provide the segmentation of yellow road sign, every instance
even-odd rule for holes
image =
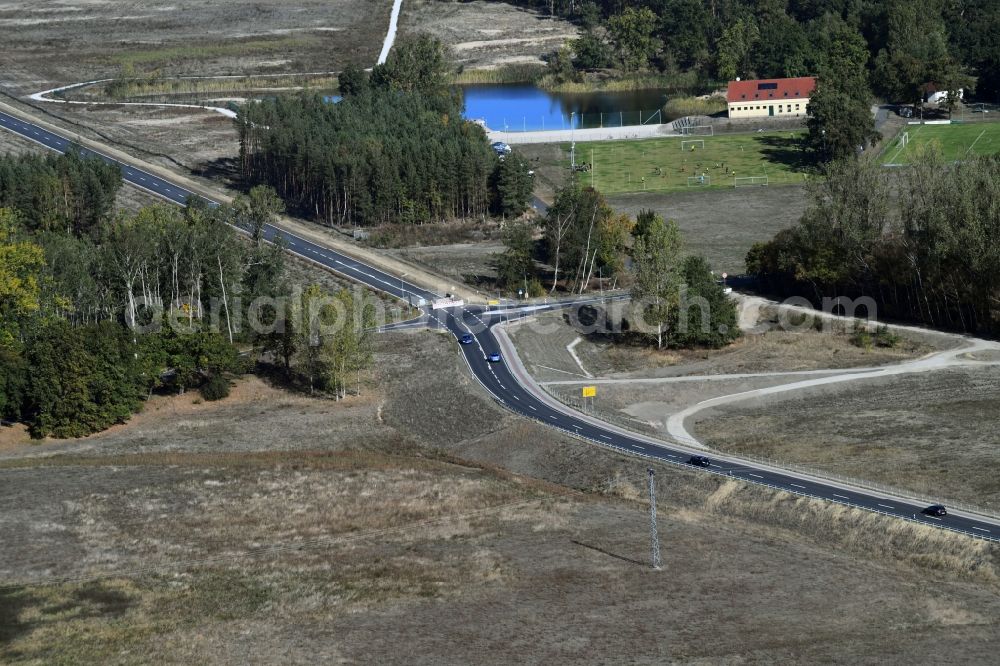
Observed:
[[[582,389],[582,397],[586,398],[589,397],[596,397],[596,386],[583,386]]]

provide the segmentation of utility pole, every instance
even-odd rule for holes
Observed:
[[[655,487],[655,473],[653,468],[648,468],[648,486],[650,502],[650,531],[652,554],[652,566],[654,570],[661,570],[661,563],[657,525]]]
[[[570,117],[571,131],[571,167],[575,170],[576,165],[575,160],[575,111],[571,111]]]

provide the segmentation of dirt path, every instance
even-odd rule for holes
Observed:
[[[402,4],[402,0],[394,0],[391,12],[389,26],[377,63],[381,65],[385,63],[396,38],[398,25],[399,16]]]
[[[956,334],[941,334],[958,342],[961,346],[893,365],[865,368],[854,368],[800,381],[721,396],[699,402],[673,414],[667,419],[666,432],[673,438],[693,446],[705,446],[685,428],[685,420],[703,410],[735,402],[844,382],[884,378],[898,375],[937,371],[960,367],[986,367],[1000,365],[1000,343]],[[756,297],[745,297],[745,304],[761,306],[766,305],[806,313],[826,319],[844,320],[843,316],[821,313],[797,306],[781,305]],[[889,329],[925,332],[922,328],[889,324]],[[736,378],[732,375],[718,375],[712,379]],[[749,318],[741,317],[741,325],[749,322]],[[744,307],[744,313],[752,308]]]

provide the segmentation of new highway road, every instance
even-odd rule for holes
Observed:
[[[711,459],[710,466],[690,468],[784,490],[799,495],[824,499],[987,539],[1000,540],[1000,522],[973,514],[952,511],[946,516],[925,515],[923,503],[854,488],[818,478],[751,463],[629,433],[577,412],[556,402],[533,383],[516,360],[509,358],[511,350],[502,347],[494,330],[504,316],[500,313],[476,306],[463,305],[434,309],[425,307],[424,320],[430,325],[445,328],[459,340],[466,334],[473,336],[470,344],[458,344],[471,371],[496,401],[513,412],[582,439],[630,454],[668,463],[688,466],[693,454],[705,454]],[[312,261],[355,281],[405,300],[425,299],[429,304],[442,296],[338,252],[270,225],[264,232],[269,240],[282,239],[288,251]],[[125,181],[182,206],[196,194],[168,180],[88,149],[80,149],[84,153],[119,165]],[[53,150],[63,152],[72,144],[71,139],[18,118],[0,112],[0,126]],[[494,352],[502,354],[499,361],[492,362],[487,359]]]

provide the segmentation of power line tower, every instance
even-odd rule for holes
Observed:
[[[650,533],[652,553],[652,568],[659,571],[661,564],[656,513],[655,478],[654,468],[648,468],[648,487],[650,502]]]

